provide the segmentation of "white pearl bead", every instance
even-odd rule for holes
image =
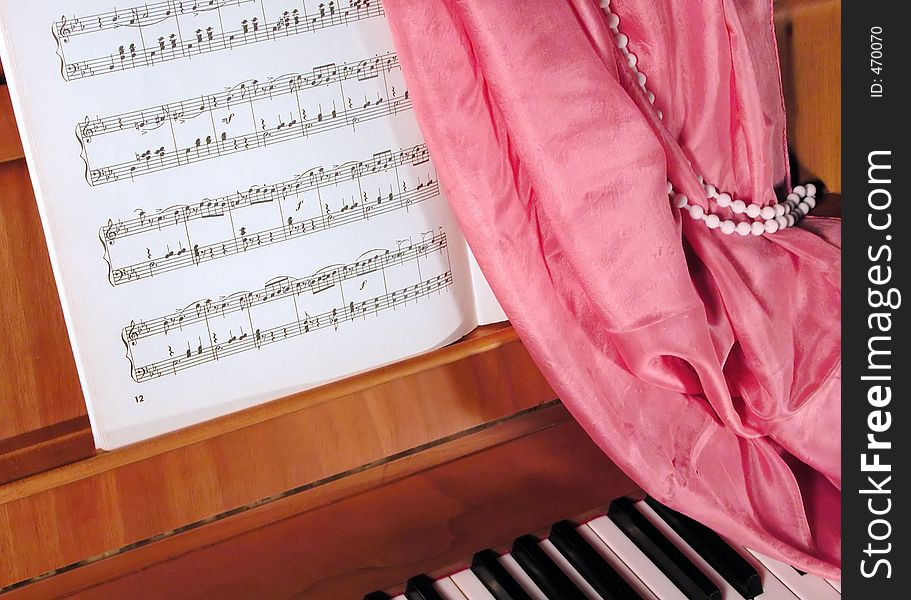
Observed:
[[[622,33],[618,33],[616,37],[616,43],[619,48],[624,48],[628,45],[629,39],[627,35]]]
[[[793,193],[800,197],[801,198],[805,196],[806,194],[806,188],[803,186],[799,185],[794,188],[793,189]]]
[[[754,221],[751,226],[751,233],[755,236],[761,235],[765,232],[765,228],[764,223],[758,221]]]
[[[711,229],[715,229],[719,227],[721,223],[720,219],[716,214],[708,214],[705,219],[706,225]]]
[[[673,192],[673,186],[672,182],[668,180],[667,183],[667,193],[670,194]]]
[[[746,209],[745,203],[741,200],[736,200],[731,203],[731,210],[736,214],[742,214]]]
[[[698,220],[702,218],[704,214],[704,210],[702,206],[696,204],[689,206],[689,213],[692,218]]]
[[[659,109],[656,111],[659,118],[659,119],[663,119],[663,112]]]
[[[800,200],[800,195],[799,197],[796,193],[792,193],[787,195],[786,200],[791,202],[795,204],[799,202]]]
[[[816,194],[817,189],[815,185],[811,183],[807,183],[805,187],[806,191],[806,195],[809,197],[815,196]]]
[[[755,218],[759,217],[761,211],[761,207],[756,204],[750,203],[746,208],[746,212],[748,216],[755,219]]]
[[[817,203],[815,197],[809,195],[804,199],[804,203],[806,203],[810,209],[816,208],[815,207]]]
[[[775,233],[779,228],[779,223],[774,219],[765,221],[764,228],[767,233]]]
[[[717,203],[720,207],[724,208],[730,206],[731,202],[731,197],[728,193],[722,192],[717,197]]]
[[[600,6],[603,8],[608,8],[610,4],[610,0],[600,0]]]
[[[720,223],[720,228],[723,234],[730,235],[735,231],[736,227],[735,223],[730,220],[726,220]]]
[[[796,221],[795,215],[791,214],[789,214],[785,216],[789,227],[794,225]]]
[[[685,207],[688,203],[688,197],[684,194],[677,194],[674,198],[674,204],[677,208],[681,208]]]
[[[744,236],[748,235],[752,232],[752,227],[750,223],[744,221],[737,223],[736,230],[739,235]]]
[[[647,78],[645,74],[643,72],[639,71],[638,73],[637,71],[637,80],[640,86],[645,87],[646,81],[647,83]],[[636,56],[634,54],[630,54],[631,58]]]
[[[782,204],[783,209],[783,213],[784,215],[788,215],[791,211],[793,207],[792,203],[786,202]]]
[[[785,209],[783,204],[779,203],[774,206],[775,216],[778,217],[783,216],[785,213]]]
[[[715,186],[711,184],[705,184],[704,188],[706,193],[707,197],[712,198],[714,198],[717,194],[717,190]]]
[[[650,104],[654,104],[654,103],[656,99],[655,95],[653,92],[649,91],[648,93],[647,91],[647,97],[650,103]]]
[[[798,203],[798,207],[804,215],[808,213],[810,209],[810,207],[806,201],[805,201]]]
[[[618,15],[614,13],[609,13],[607,16],[607,21],[610,28],[616,28],[619,24],[620,20]]]
[[[776,209],[772,206],[766,206],[761,209],[760,216],[766,221],[773,219],[776,215]]]
[[[788,227],[788,223],[786,217],[784,216],[778,216],[775,218],[775,222],[779,225],[779,229],[784,229]]]
[[[635,54],[630,52],[627,56],[627,61],[628,63],[631,68],[635,68],[636,65],[638,60],[636,55]]]

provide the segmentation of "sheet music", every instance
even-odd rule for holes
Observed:
[[[448,344],[478,323],[467,247],[442,193],[413,114],[408,89],[392,45],[380,0],[164,0],[128,5],[107,0],[0,1],[4,59],[73,346],[98,445],[109,449]]]

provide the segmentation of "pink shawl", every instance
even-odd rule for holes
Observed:
[[[788,186],[785,122],[770,0],[615,0],[610,4],[656,99],[654,109],[619,50],[604,14],[594,0],[386,0],[385,4],[414,105],[444,187],[483,270],[527,348],[571,412],[606,453],[651,495],[741,544],[826,577],[840,577],[840,221],[808,217],[801,226],[762,236],[725,235],[689,218],[668,202],[667,179],[698,205],[711,207],[697,175],[737,198],[765,205],[775,202],[774,186]]]

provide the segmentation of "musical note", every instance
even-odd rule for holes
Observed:
[[[378,153],[366,160],[351,162],[329,168],[315,167],[290,180],[252,187],[247,190],[212,199],[205,199],[191,205],[177,205],[148,214],[142,210],[132,219],[111,219],[98,231],[105,248],[105,259],[110,266],[109,278],[112,285],[117,286],[246,252],[357,222],[369,220],[392,212],[409,210],[411,206],[439,196],[439,187],[433,176],[426,146],[421,144],[412,148]],[[388,182],[388,192],[369,196],[365,191],[356,199],[340,200],[335,211],[328,209],[325,200],[317,205],[315,193],[324,188],[324,196],[346,182],[354,182],[360,191],[376,176]],[[175,229],[178,251],[165,244],[163,252],[153,255],[146,245],[145,255],[120,251],[121,245],[135,236],[146,236],[154,240],[169,229]],[[245,210],[254,210],[267,204],[274,205],[273,227],[251,231],[233,225],[243,222]],[[205,240],[190,232],[192,222],[224,217],[229,230],[224,237]],[[425,164],[429,170],[427,177],[402,192],[402,167],[414,168]],[[308,195],[316,208],[308,217],[298,216]],[[290,199],[297,201],[297,207],[280,205]],[[133,243],[133,249],[142,248],[142,243]]]
[[[54,234],[53,258],[60,272],[72,275],[59,280],[81,371],[86,377],[98,439],[106,446],[119,446],[142,437],[409,357],[460,338],[478,322],[480,300],[466,245],[412,111],[412,98],[379,0],[104,0],[59,2],[2,0],[17,5],[4,13],[5,65],[21,93],[22,121],[40,125],[22,130],[42,184],[43,225]],[[457,97],[451,98],[453,115],[464,109]]]
[[[272,20],[265,20],[267,9],[265,0],[161,0],[126,9],[116,9],[103,13],[68,17],[64,15],[53,24],[53,33],[58,42],[58,53],[61,57],[63,78],[69,81],[185,59],[189,60],[195,56],[322,30],[385,15],[382,0],[349,0],[343,9],[340,2],[319,0],[286,0],[288,5],[272,14]]]
[[[408,91],[391,95],[385,78],[363,77],[369,73],[387,74],[393,71],[400,73],[398,58],[393,52],[388,52],[361,60],[315,67],[309,74],[289,74],[261,81],[256,80],[241,82],[222,92],[104,117],[87,117],[75,127],[87,168],[87,182],[94,186],[124,180],[132,180],[143,175],[324,133],[350,127],[356,130],[362,123],[391,116],[412,109]],[[92,156],[99,154],[110,156],[112,152],[99,152],[109,146],[127,157],[113,164],[95,165]],[[324,106],[326,94],[319,89],[336,86],[338,97],[328,106]],[[353,94],[361,94],[365,100],[351,108]],[[132,144],[135,149],[130,152],[123,148]]]
[[[453,283],[445,231],[421,233],[417,242],[406,240],[393,249],[370,250],[350,264],[328,266],[305,278],[280,277],[269,280],[261,289],[234,293],[217,299],[202,299],[168,315],[131,321],[121,332],[134,381],[141,382],[178,372],[324,329],[338,330],[341,326],[387,310],[412,305],[424,298],[447,289]],[[390,289],[389,280],[399,281],[398,286]],[[338,294],[323,299],[326,293],[333,290]],[[172,349],[186,347],[178,353]]]

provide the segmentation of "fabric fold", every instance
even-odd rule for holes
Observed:
[[[659,119],[629,69],[597,4],[589,0],[500,1],[386,0],[385,7],[416,112],[443,185],[481,267],[523,342],[567,407],[604,451],[651,495],[742,544],[826,577],[838,577],[840,560],[839,436],[839,240],[830,225],[824,238],[799,227],[762,237],[723,236],[682,214],[668,202],[666,180],[709,208],[696,173],[738,198],[763,204],[775,202],[775,187],[788,184],[784,121],[769,3],[749,0],[674,1],[612,0],[611,5],[666,118]]]

